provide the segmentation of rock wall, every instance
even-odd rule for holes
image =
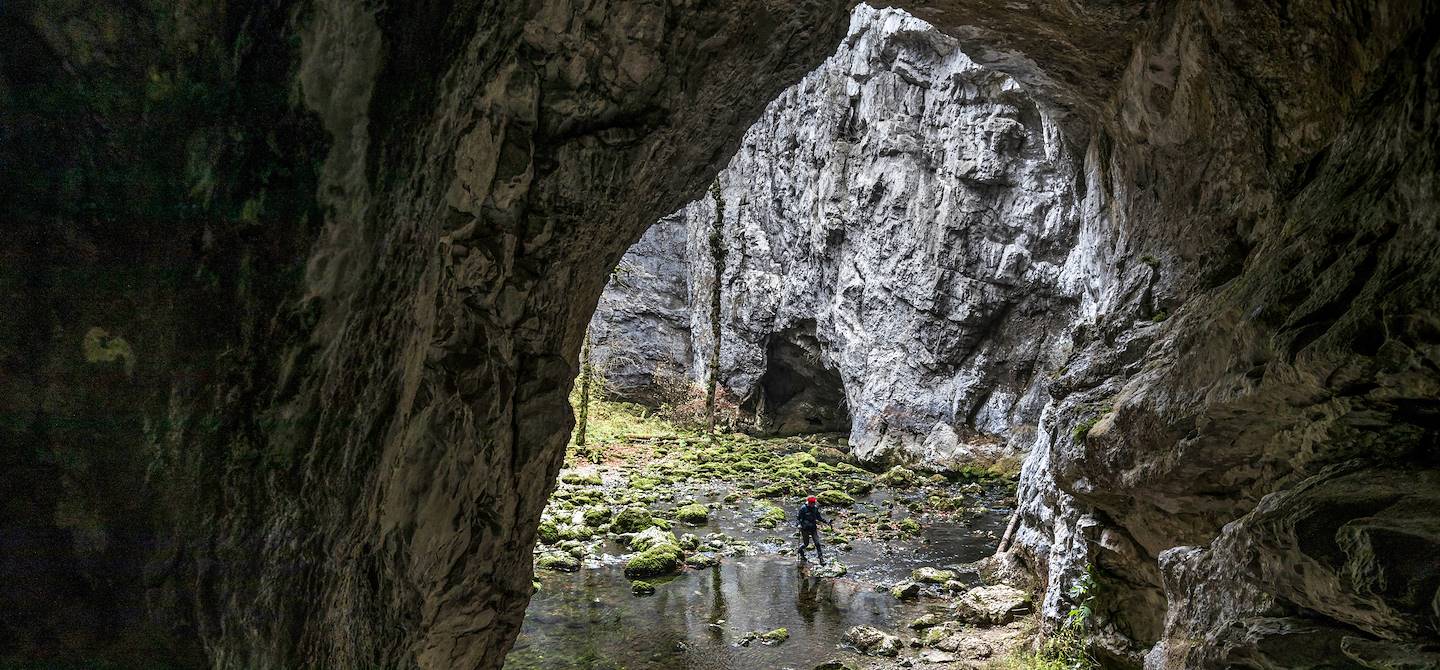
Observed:
[[[1436,548],[1437,534],[1424,513],[1437,463],[1435,333],[1436,244],[1434,183],[1435,101],[1429,95],[1437,35],[1420,29],[1434,10],[1349,3],[1335,13],[1181,2],[1145,17],[1140,4],[1116,4],[1082,18],[1040,3],[1005,34],[994,32],[988,7],[973,3],[930,3],[916,9],[987,66],[1009,73],[1045,100],[1043,118],[1080,145],[1077,183],[1055,199],[1073,213],[1046,262],[1057,270],[1028,285],[1053,295],[1043,315],[978,347],[1023,352],[998,359],[1034,361],[1027,393],[964,374],[971,349],[931,347],[955,320],[931,308],[928,275],[862,253],[848,285],[814,256],[854,252],[827,239],[857,240],[835,200],[836,183],[860,192],[886,180],[804,152],[847,105],[826,100],[826,66],[796,87],[823,102],[781,96],[721,177],[732,218],[725,351],[730,388],[751,392],[765,367],[766,340],[814,319],[823,363],[844,375],[857,451],[872,455],[897,446],[924,455],[932,442],[866,429],[894,407],[867,397],[864,374],[880,379],[885,394],[950,399],[908,429],[918,437],[932,416],[1031,443],[1022,478],[1020,552],[1047,583],[1045,614],[1055,623],[1069,607],[1067,589],[1087,567],[1097,571],[1103,594],[1097,642],[1108,663],[1158,667],[1422,667],[1433,663],[1440,611],[1440,572],[1411,568]],[[879,142],[858,155],[898,182],[945,172],[944,165],[905,161],[918,153]],[[707,282],[702,240],[712,212],[703,198],[687,209],[693,276]],[[930,222],[923,195],[885,213],[884,192],[864,222]],[[1027,399],[1006,413],[967,403],[966,387]],[[934,256],[994,274],[993,254],[967,255],[960,244]],[[921,39],[884,66],[913,77],[929,43]],[[866,303],[883,317],[848,307],[838,284],[861,296],[894,295]],[[960,366],[950,389],[910,370]],[[871,243],[913,260],[910,235]],[[1105,59],[1121,34],[1135,39],[1126,59]],[[1088,99],[1084,91],[1106,79],[1118,82],[1105,100]],[[703,310],[695,309],[694,350],[704,350]],[[846,351],[906,353],[870,359]],[[903,106],[873,117],[906,119]],[[840,54],[859,45],[854,27]],[[880,333],[868,344],[853,331]]]
[[[1347,3],[1326,9],[1182,2],[1157,11],[1136,43],[1107,107],[1092,117],[1084,160],[1079,315],[1022,476],[1020,546],[1048,585],[1045,612],[1055,621],[1068,609],[1066,588],[1089,565],[1100,575],[1100,650],[1114,664],[1154,668],[1432,666],[1440,619],[1440,573],[1421,565],[1440,539],[1423,511],[1437,464],[1436,276],[1436,100],[1432,92],[1438,57],[1433,7]],[[941,11],[925,15],[940,26],[974,24],[976,17]],[[993,63],[1026,81],[1036,65],[997,57]],[[1095,39],[1078,29],[1069,40]],[[1041,62],[1048,74],[1066,71]]]
[[[565,401],[585,325],[614,264],[648,224],[701,195],[767,102],[819,64],[844,34],[847,3],[749,0],[717,6],[643,2],[227,3],[26,1],[0,4],[0,291],[0,397],[3,660],[143,667],[499,667],[530,588],[530,544],[571,424]],[[1112,663],[1158,667],[1427,667],[1440,625],[1433,502],[1440,389],[1440,233],[1436,227],[1440,119],[1436,4],[1347,0],[1328,3],[944,0],[907,4],[980,63],[1007,73],[1042,98],[1080,155],[1076,323],[1068,332],[1022,477],[1021,552],[1046,585],[1046,613],[1063,613],[1066,587],[1086,564],[1099,572],[1101,645]]]
[[[0,4],[0,146],[3,289],[10,307],[1,318],[3,479],[0,665],[262,668],[499,668],[518,628],[530,592],[532,543],[573,420],[567,402],[584,328],[609,270],[651,221],[699,195],[767,101],[821,61],[844,32],[846,9],[831,1],[735,2],[697,7],[641,2],[447,2],[380,5],[352,0],[302,2],[74,3],[44,0]]]
[[[995,458],[1029,446],[1046,396],[1042,373],[1078,303],[1077,283],[1066,275],[1079,226],[1075,187],[1078,162],[1051,116],[1009,77],[972,63],[951,38],[903,12],[860,6],[853,12],[849,34],[828,61],[773,101],[719,176],[723,240],[721,381],[730,392],[763,412],[785,415],[785,408],[766,394],[765,373],[787,363],[772,358],[778,344],[806,343],[813,365],[838,373],[848,414],[851,448],[863,458],[944,461]],[[625,392],[649,381],[632,363],[662,353],[697,380],[705,379],[705,355],[712,346],[709,306],[714,273],[708,241],[716,220],[714,199],[706,195],[658,223],[624,258],[622,268],[660,268],[666,278],[681,269],[689,281],[633,281],[630,272],[612,281],[591,324],[607,344],[599,358]],[[690,328],[678,328],[676,306],[689,305]]]

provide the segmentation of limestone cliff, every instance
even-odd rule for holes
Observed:
[[[1056,123],[1012,78],[972,63],[951,38],[903,12],[860,6],[854,11],[849,34],[828,61],[773,101],[719,177],[727,260],[722,273],[722,383],[780,430],[844,430],[860,457],[943,461],[992,458],[1029,447],[1046,394],[1044,374],[1078,302],[1077,286],[1064,280],[1080,223],[1074,190],[1077,163]],[[622,271],[603,296],[592,327],[606,345],[600,358],[624,392],[649,382],[634,361],[670,362],[704,379],[703,358],[688,353],[711,348],[708,287],[714,275],[707,241],[715,220],[715,200],[704,196],[656,225],[622,261]],[[635,281],[629,268],[653,268],[670,276],[683,269],[686,282]],[[679,327],[676,306],[688,306],[689,329]]]

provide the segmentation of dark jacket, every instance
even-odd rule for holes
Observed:
[[[801,507],[797,515],[797,525],[803,530],[809,531],[816,530],[819,523],[830,523],[821,514],[818,505],[812,506],[805,502]]]

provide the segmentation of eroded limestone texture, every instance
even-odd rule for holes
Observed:
[[[584,328],[609,272],[646,225],[701,195],[768,102],[831,54],[846,29],[846,3],[828,1],[389,3],[72,3],[44,0],[0,5],[0,255],[7,309],[0,318],[3,568],[1,653],[10,658],[230,667],[498,667],[526,603],[533,532],[571,422],[565,400]],[[1433,657],[1440,603],[1431,577],[1440,367],[1437,99],[1437,4],[1348,0],[1325,3],[951,0],[912,6],[978,62],[1003,70],[1050,105],[1081,163],[1068,289],[1079,296],[1052,381],[1022,482],[1020,549],[1046,586],[1041,609],[1058,615],[1069,580],[1094,563],[1102,585],[1102,643],[1111,661],[1171,668],[1285,665],[1318,648],[1329,665],[1425,666]],[[85,341],[95,328],[107,353],[89,361]]]
[[[843,383],[852,449],[864,459],[919,458],[939,462],[997,457],[1029,446],[1045,398],[1043,368],[1059,344],[1053,339],[1072,321],[1079,286],[1066,274],[1080,221],[1074,191],[1077,163],[1050,114],[1008,76],[978,66],[959,50],[955,40],[899,10],[878,10],[862,5],[854,11],[848,36],[826,63],[777,98],[746,135],[737,154],[718,178],[725,207],[726,264],[722,278],[722,384],[775,425],[789,422],[780,399],[767,397],[767,384],[786,363],[771,361],[771,353],[797,344],[801,332],[817,366],[838,373]],[[714,275],[707,241],[715,219],[713,198],[703,197],[657,224],[622,261],[621,268],[656,268],[644,281],[631,280],[630,271],[613,280],[592,323],[608,344],[599,357],[625,392],[651,380],[631,373],[636,359],[688,369],[692,379],[705,379],[704,358],[689,353],[711,349],[708,290]],[[676,306],[689,304],[690,329],[676,328]],[[682,270],[689,281],[659,281]]]

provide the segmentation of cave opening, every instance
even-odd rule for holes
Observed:
[[[863,651],[821,667],[860,665],[1204,669],[1235,666],[1439,667],[1436,578],[1419,557],[1440,553],[1440,480],[1431,407],[1440,385],[1437,308],[1440,3],[1104,2],[901,1],[938,30],[851,1],[379,3],[351,0],[298,3],[82,3],[42,0],[0,8],[0,214],[16,231],[0,240],[11,319],[0,319],[0,441],[5,449],[0,666],[41,667],[796,668]],[[601,358],[614,339],[581,337],[612,264],[656,220],[679,206],[663,258],[613,324],[645,333],[637,365],[609,368],[607,384],[668,385],[659,402],[597,404],[592,450],[566,450],[576,356]],[[814,493],[840,523],[825,539],[841,560],[796,569],[790,521],[802,496]],[[743,397],[808,430],[847,417],[850,438],[748,432]],[[964,469],[978,423],[1025,472]],[[729,245],[709,285],[691,264],[715,232]],[[724,415],[716,431],[701,422],[708,403]],[[1053,654],[1013,665],[1015,647]],[[844,35],[851,9],[870,17]]]
[[[781,436],[849,432],[851,419],[848,408],[843,379],[838,371],[824,364],[824,352],[816,335],[814,322],[810,322],[770,336],[767,348],[765,370],[758,383],[754,411],[760,433]]]

